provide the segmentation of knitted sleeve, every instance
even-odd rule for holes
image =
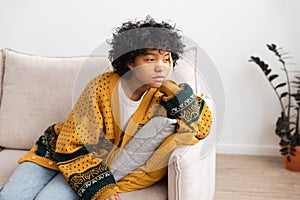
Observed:
[[[98,95],[99,91],[99,79],[95,79],[90,82],[81,95],[75,105],[67,120],[64,122],[58,135],[55,152],[55,159],[58,167],[71,187],[73,188],[81,199],[87,200],[94,199],[101,200],[113,194],[116,194],[115,187],[115,180],[113,176],[105,162],[103,162],[104,158],[112,148],[113,144],[105,138],[103,122],[105,117],[103,116],[105,112],[101,106],[100,100],[105,100],[105,96]],[[96,145],[101,142],[101,146]]]

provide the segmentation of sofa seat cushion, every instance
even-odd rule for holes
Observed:
[[[19,158],[27,153],[27,151],[21,150],[8,149],[4,149],[0,151],[0,161],[1,159],[0,170],[1,173],[0,178],[0,188],[7,182],[10,176],[13,172],[17,166],[18,164],[17,162]]]
[[[132,191],[131,192],[119,193],[121,199],[124,200],[164,200],[168,200],[167,183],[167,182],[166,178],[165,178],[153,185],[144,189]]]

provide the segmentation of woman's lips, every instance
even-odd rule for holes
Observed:
[[[164,76],[157,76],[153,77],[153,80],[156,82],[163,82],[164,81],[166,77]]]

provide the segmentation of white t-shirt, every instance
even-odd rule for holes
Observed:
[[[120,105],[120,109],[122,124],[122,130],[124,131],[129,120],[132,115],[137,109],[142,100],[143,96],[138,101],[134,101],[127,97],[124,91],[122,86],[121,81],[119,81],[118,86],[119,99]]]

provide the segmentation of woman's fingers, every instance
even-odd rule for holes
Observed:
[[[104,200],[120,200],[119,196],[117,195],[112,195],[108,197]]]

